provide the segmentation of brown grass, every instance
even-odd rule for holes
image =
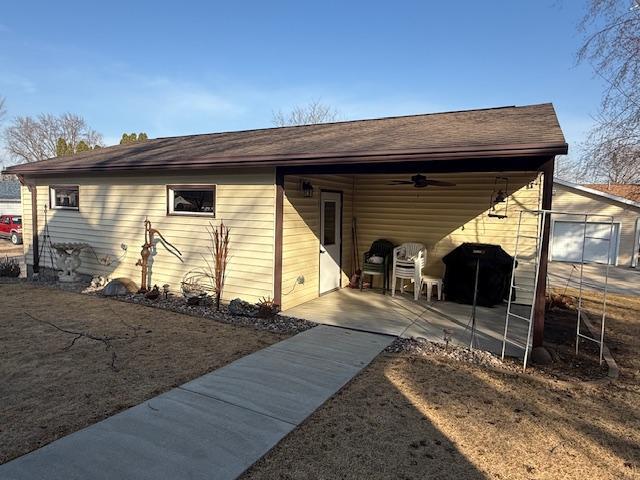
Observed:
[[[382,355],[342,391],[335,396],[250,470],[242,479],[368,478],[422,479],[427,478],[460,479],[498,478],[503,479],[623,479],[640,478],[640,388],[638,380],[640,324],[640,299],[611,295],[606,337],[622,370],[621,378],[613,383],[559,382],[532,368],[527,374],[503,372],[438,357],[421,358],[392,354]],[[586,308],[597,314],[596,297],[588,293]]]
[[[33,286],[25,283],[0,284],[1,309],[0,314],[0,464],[160,393],[280,340],[283,336],[137,305]],[[50,321],[63,328],[88,332],[97,336],[114,336],[112,351],[105,351],[103,343],[81,338],[67,351],[63,350],[73,339],[72,335],[65,334],[48,325],[30,319],[25,312],[39,319]],[[116,352],[115,371],[111,368],[112,352]]]
[[[627,382],[640,383],[640,297],[628,296],[608,293],[607,298],[605,329],[605,341],[621,369],[621,379]],[[596,327],[600,328],[603,308],[603,294],[587,290],[583,294],[583,307],[589,315]],[[567,289],[567,295],[573,299],[572,305],[575,308],[577,291],[573,289]]]

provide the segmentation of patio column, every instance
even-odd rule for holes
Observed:
[[[548,265],[548,257],[550,234],[550,226],[551,220],[548,214],[542,229],[542,237],[541,250],[538,280],[536,287],[536,301],[534,306],[533,341],[533,348],[542,346],[544,338],[545,305],[546,301],[546,285]],[[543,180],[543,187],[541,207],[544,210],[551,210],[552,204],[553,181],[555,157],[554,156],[542,166]]]

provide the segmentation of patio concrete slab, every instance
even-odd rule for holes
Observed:
[[[440,301],[426,302],[423,297],[416,303],[409,294],[392,296],[369,290],[362,291],[350,289],[342,289],[288,310],[283,313],[321,323],[364,331],[406,337],[421,337],[434,342],[444,343],[444,329],[450,330],[452,343],[461,346],[468,346],[471,339],[471,306],[452,302]],[[506,308],[504,304],[492,308],[478,307],[476,314],[476,332],[474,346],[497,354],[501,354]],[[509,337],[522,344],[526,341],[527,330],[525,322],[512,319],[509,330]],[[525,351],[513,345],[507,345],[506,352],[508,356],[521,357]],[[528,317],[529,306],[514,305],[513,310]]]
[[[412,323],[417,316],[424,312],[425,307],[419,303],[405,301],[399,294],[394,298],[389,295],[384,295],[367,291],[361,292],[357,290],[345,288],[322,296],[288,310],[284,313],[291,316],[307,319],[326,325],[331,325],[366,331],[374,331],[382,334],[398,336]],[[376,326],[375,331],[370,328],[374,322]]]
[[[392,341],[392,337],[328,327],[319,326],[236,361],[222,368],[50,444],[40,449],[0,466],[0,478],[10,480],[73,479],[234,479],[254,463],[317,408],[350,380]]]

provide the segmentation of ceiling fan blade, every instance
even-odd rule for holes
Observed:
[[[413,181],[409,180],[393,180],[388,183],[390,185],[408,185],[413,184]]]
[[[443,181],[428,179],[426,181],[427,184],[435,186],[450,186],[448,187],[456,186],[456,184],[454,183]]]

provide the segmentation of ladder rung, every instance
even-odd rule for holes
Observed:
[[[517,290],[526,291],[524,292],[534,293],[534,290],[529,288],[522,287],[514,285],[512,285],[512,288]]]
[[[505,342],[518,347],[522,349],[526,349],[526,345],[523,344],[512,340],[507,339],[509,338],[505,338],[503,339]]]
[[[539,238],[538,236],[524,235],[518,235],[518,238],[523,238],[534,239],[538,240]]]
[[[577,333],[578,337],[588,340],[589,340],[595,343],[600,344],[600,340],[595,339],[591,337],[584,335],[580,333]]]
[[[513,313],[509,311],[509,312],[506,313],[509,315],[518,318],[527,322],[529,322],[531,321],[530,318],[524,317],[520,315]]]

